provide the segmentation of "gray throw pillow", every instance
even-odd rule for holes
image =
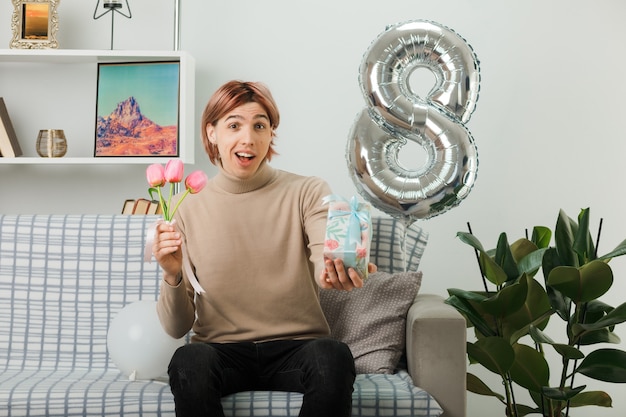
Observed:
[[[356,372],[360,374],[373,373],[394,373],[405,347],[406,335],[406,319],[408,311],[420,288],[422,276],[421,272],[403,272],[392,274],[384,272],[377,272],[369,275],[362,288],[358,288],[351,291],[329,290],[322,290],[320,294],[321,305],[331,330],[331,336],[347,344],[350,348],[355,359]]]

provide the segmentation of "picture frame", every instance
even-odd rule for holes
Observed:
[[[19,143],[3,97],[0,97],[0,157],[18,157],[22,155],[22,151]]]
[[[94,157],[179,157],[180,148],[180,61],[152,61],[148,62],[136,62],[116,63],[102,62],[98,63],[96,106]]]
[[[57,9],[60,0],[12,0],[14,7],[11,24],[13,37],[10,43],[10,48],[15,49],[54,49],[59,47],[56,35],[59,25]]]

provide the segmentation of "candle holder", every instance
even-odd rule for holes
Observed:
[[[114,19],[116,12],[126,18],[132,18],[132,14],[128,2],[128,0],[124,0],[125,8],[123,4],[122,0],[103,0],[102,5],[104,11],[98,14],[99,4],[100,6],[100,0],[97,0],[96,6],[94,12],[93,19],[96,20],[100,18],[108,13],[111,13],[111,45],[110,49],[113,50],[114,38]]]
[[[65,156],[67,149],[67,141],[63,130],[59,129],[47,129],[43,130],[40,130],[37,138],[36,149],[39,156],[53,158]]]

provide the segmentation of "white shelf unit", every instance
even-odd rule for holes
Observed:
[[[180,62],[179,133],[179,158],[186,163],[194,164],[194,141],[195,59],[187,51],[71,50],[67,49],[31,50],[0,50],[0,97],[4,97],[24,155],[14,158],[0,157],[0,164],[141,164],[162,163],[172,157],[94,157],[97,77],[97,63],[160,62]],[[36,133],[39,129],[60,128],[65,129],[68,142],[68,152],[63,158],[41,158],[35,152]],[[53,112],[55,116],[53,126],[37,125],[38,120],[46,120]],[[58,108],[67,105],[73,105],[80,110],[63,112]],[[45,106],[33,106],[34,102],[48,104]]]

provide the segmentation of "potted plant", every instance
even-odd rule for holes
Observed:
[[[616,325],[626,321],[626,303],[613,307],[601,301],[600,297],[608,292],[613,282],[613,274],[608,262],[614,257],[626,254],[626,239],[612,251],[599,257],[589,229],[589,209],[582,209],[576,222],[560,210],[554,231],[542,226],[534,227],[531,238],[521,238],[510,244],[505,233],[500,234],[496,249],[485,250],[480,241],[470,232],[459,232],[457,236],[476,251],[484,287],[479,291],[448,289],[449,297],[446,301],[464,315],[469,327],[473,327],[477,340],[467,343],[467,352],[470,364],[478,364],[501,377],[503,386],[498,393],[473,374],[467,373],[467,391],[497,398],[505,407],[505,416],[515,417],[537,414],[547,417],[568,417],[570,408],[590,405],[610,407],[613,401],[606,392],[588,389],[575,378],[580,375],[602,381],[617,383],[626,382],[626,351],[597,346],[620,341],[613,331]],[[549,336],[545,330],[549,322],[560,319],[563,331],[559,336]],[[534,405],[517,404],[515,392],[519,389],[527,390]],[[553,349],[560,360],[549,361]],[[543,279],[534,278],[540,270]],[[549,245],[554,236],[554,246]]]

